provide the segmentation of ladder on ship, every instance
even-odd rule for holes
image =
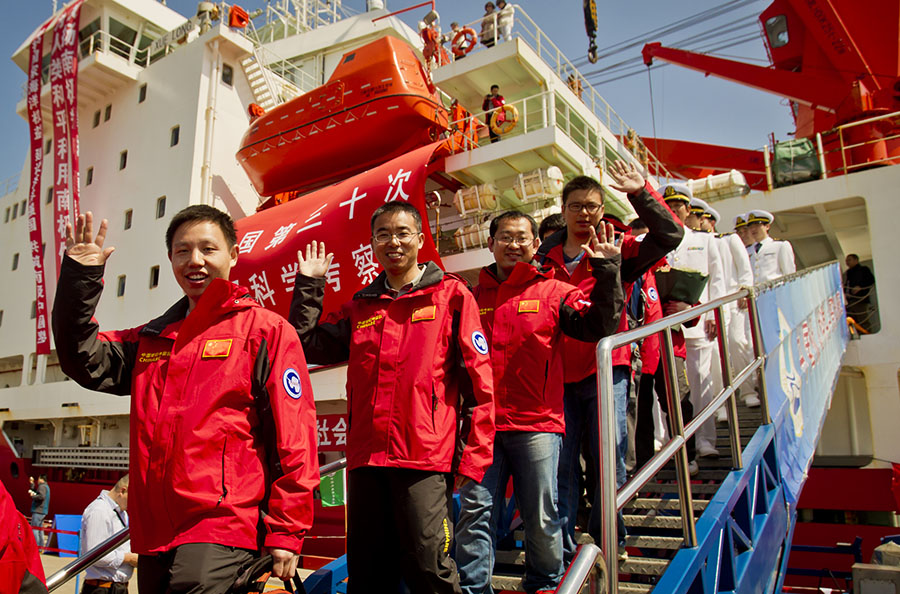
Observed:
[[[749,288],[636,329],[604,339],[598,346],[602,461],[597,483],[603,494],[604,535],[599,544],[584,536],[557,592],[692,593],[781,591],[796,514],[796,501],[827,411],[848,335],[838,265],[831,263],[790,275],[772,283]],[[620,489],[615,490],[613,399],[601,396],[612,392],[611,350],[661,331],[670,411],[678,411],[669,419],[670,441]],[[724,337],[724,310],[746,298],[755,358],[743,369],[732,369],[727,341],[719,338],[719,362],[723,371],[723,390],[685,427],[680,418],[680,406],[674,406],[672,329],[710,311],[715,316],[719,337]],[[725,405],[729,424],[717,426],[717,448],[724,455],[717,460],[703,459],[698,475],[690,477],[685,447],[686,439]],[[495,591],[521,591],[525,553],[515,544],[499,550],[492,583]],[[309,594],[346,592],[346,557],[342,557],[313,573],[304,582]],[[128,538],[127,528],[47,579],[52,592]],[[738,403],[737,389],[757,375],[761,406],[752,410]],[[618,562],[616,523],[617,512],[622,509],[629,534],[626,541],[629,558]],[[320,468],[322,476],[346,467],[345,459]],[[525,535],[515,530],[506,542],[521,543]],[[797,426],[797,414],[807,421],[805,437],[802,423]]]

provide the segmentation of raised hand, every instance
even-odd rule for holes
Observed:
[[[645,180],[642,174],[637,169],[633,163],[627,163],[621,159],[612,163],[609,169],[609,174],[614,183],[609,185],[614,189],[624,192],[627,194],[639,192],[645,186]]]
[[[83,265],[103,265],[115,249],[114,247],[103,248],[108,227],[108,220],[102,219],[96,237],[92,238],[93,232],[93,214],[89,211],[77,217],[74,233],[70,222],[66,226],[66,254],[74,260]]]
[[[592,226],[590,229],[590,237],[587,243],[581,246],[589,258],[611,258],[621,253],[621,248],[614,243],[614,229],[611,224],[601,222],[596,231]]]
[[[298,270],[299,274],[310,277],[317,278],[323,278],[331,264],[333,259],[333,253],[326,253],[324,242],[318,242],[314,240],[305,247],[305,258],[302,250],[298,250],[297,256],[299,265]]]

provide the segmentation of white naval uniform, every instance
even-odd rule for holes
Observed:
[[[756,284],[773,280],[796,271],[793,249],[790,243],[786,241],[777,241],[767,236],[763,241],[747,248],[750,258],[750,262],[753,270],[754,280]]]
[[[698,324],[683,330],[686,346],[686,366],[691,400],[697,415],[721,389],[721,374],[713,371],[713,356],[715,352],[716,342],[707,339],[704,328],[704,320],[715,318],[711,312],[701,317]],[[698,232],[685,228],[683,240],[677,249],[667,255],[668,265],[674,268],[693,270],[708,275],[709,279],[700,299],[700,304],[726,295],[726,290],[724,281],[721,254],[714,235],[710,233]],[[698,449],[715,447],[716,435],[715,423],[712,419],[700,428],[695,435]],[[719,365],[716,359],[715,368]]]
[[[749,287],[753,285],[753,275],[748,252],[740,238],[735,233],[723,234],[717,238],[723,255],[728,254],[725,258],[725,278],[726,290],[729,295],[744,286]],[[733,371],[737,372],[746,367],[753,360],[752,344],[750,334],[749,318],[746,310],[733,305],[727,309],[727,336]],[[750,380],[743,385],[741,392],[745,397],[751,394],[756,395],[756,381]]]

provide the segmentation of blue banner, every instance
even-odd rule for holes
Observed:
[[[776,441],[786,495],[790,503],[796,502],[810,466],[840,370],[842,357],[849,339],[839,265],[835,263],[811,271],[797,278],[762,292],[756,299],[764,347],[768,356],[765,375],[770,410],[776,432]]]

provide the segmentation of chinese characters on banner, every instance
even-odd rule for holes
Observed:
[[[424,197],[424,188],[426,167],[437,145],[433,144],[416,150],[342,182],[237,221],[239,259],[231,275],[232,280],[250,289],[252,296],[262,305],[287,317],[298,267],[297,252],[314,240],[325,242],[327,250],[335,255],[327,274],[323,316],[338,309],[363,287],[372,283],[381,270],[372,250],[370,220],[372,212],[387,201],[402,200],[414,205],[423,217],[426,243],[419,253],[420,264],[430,259],[441,265],[427,222]]]
[[[27,215],[31,253],[36,282],[36,354],[46,354],[50,353],[48,315],[42,254],[42,237],[40,211],[40,193],[43,161],[43,142],[42,117],[40,101],[41,87],[41,65],[44,28],[40,28],[31,43],[26,98],[30,139],[31,173]]]
[[[57,271],[65,249],[65,228],[67,223],[72,222],[77,215],[78,175],[77,101],[76,92],[78,53],[78,20],[82,3],[76,2],[67,8],[58,20],[54,29],[49,70],[51,93],[54,168],[53,177],[55,248]]]

